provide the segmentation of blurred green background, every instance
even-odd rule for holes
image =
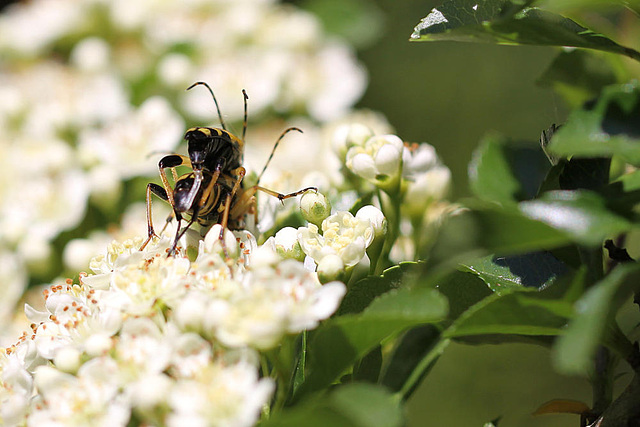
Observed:
[[[329,29],[346,32],[352,38],[362,35],[352,28],[377,28],[375,38],[365,40],[357,53],[369,72],[369,87],[357,106],[383,112],[396,129],[398,135],[406,141],[427,142],[435,146],[444,163],[452,169],[454,184],[454,200],[468,195],[467,166],[480,139],[489,131],[498,131],[513,138],[537,143],[541,131],[553,123],[561,123],[568,113],[563,100],[549,89],[537,86],[535,82],[559,51],[554,48],[532,47],[513,47],[445,42],[439,43],[410,43],[408,39],[414,26],[437,5],[438,1],[379,0],[368,2],[349,1],[356,10],[359,4],[367,14],[368,24],[346,20],[347,31],[331,12],[341,0],[298,2],[317,13],[333,17],[324,21]],[[578,426],[580,417],[571,415],[551,415],[534,417],[530,414],[542,403],[555,398],[575,399],[590,403],[591,391],[586,379],[559,376],[554,372],[547,349],[525,344],[471,346],[456,344],[450,346],[408,403],[408,426],[480,426],[502,415],[499,426]],[[369,8],[372,2],[375,7],[373,13]],[[362,21],[363,15],[354,13]]]

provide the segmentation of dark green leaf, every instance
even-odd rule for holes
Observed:
[[[369,384],[350,384],[336,388],[326,395],[316,396],[293,407],[274,414],[266,421],[261,423],[260,427],[297,427],[301,426],[316,427],[336,426],[343,427],[400,427],[404,425],[403,413],[398,400],[382,387]]]
[[[519,208],[524,215],[532,219],[538,220],[568,235],[575,241],[586,246],[600,246],[605,239],[630,230],[633,224],[625,218],[609,210],[604,199],[595,193],[583,190],[575,191],[555,191],[549,192],[539,199],[520,203]]]
[[[493,292],[500,293],[508,292],[514,289],[529,288],[541,290],[547,288],[560,276],[568,272],[568,268],[551,253],[544,251],[538,251],[519,255],[507,256],[488,256],[471,263],[464,264],[463,268],[478,276]]]
[[[443,320],[447,313],[447,300],[434,289],[416,287],[409,289],[405,288],[388,292],[375,300],[362,313],[345,315],[330,319],[313,332],[309,341],[307,364],[309,371],[306,382],[298,391],[300,396],[326,387],[348,370],[351,366],[385,339],[410,327],[422,324],[437,322]]]
[[[594,190],[606,185],[609,181],[609,174],[611,159],[598,157],[592,158],[586,158],[574,157],[569,160],[564,162],[564,167],[558,178],[559,185],[561,190],[590,189]]]
[[[603,57],[584,50],[574,50],[570,51],[562,51],[558,55],[538,80],[538,84],[552,88],[565,98],[569,105],[575,108],[581,106],[587,101],[596,98],[605,86],[616,83],[617,79],[610,64]]]
[[[504,137],[494,134],[484,138],[480,146],[475,152],[469,167],[469,172],[471,188],[476,195],[482,199],[505,203],[528,199],[535,196],[542,181],[547,172],[551,167],[540,148],[511,141]]]
[[[449,312],[447,319],[451,322],[458,318],[464,312],[470,307],[492,294],[491,291],[484,281],[479,278],[476,274],[455,270],[444,278],[437,281],[437,289],[449,300]]]
[[[536,8],[521,8],[508,1],[492,0],[447,0],[439,7],[431,11],[415,28],[411,37],[411,41],[425,41],[442,40],[476,42],[484,42],[513,45],[535,45],[568,46],[594,49],[622,54],[640,61],[640,53],[632,49],[621,46],[604,36],[593,32],[571,20],[562,16]]]
[[[495,294],[483,300],[469,309],[442,334],[446,337],[451,338],[478,335],[528,335],[532,336],[551,335],[558,335],[566,323],[566,319],[572,312],[571,304],[565,301],[547,300],[537,297],[530,292],[516,292],[506,295]]]
[[[575,305],[576,309],[576,316],[571,322],[565,333],[558,341],[556,347],[556,362],[558,369],[567,374],[573,374],[584,373],[590,366],[598,344],[606,341],[605,334],[611,331],[608,328],[620,305],[633,291],[637,291],[640,278],[640,265],[636,263],[628,263],[615,268],[606,277],[589,289]]]
[[[575,111],[570,115],[567,121],[555,134],[548,148],[554,154],[564,157],[576,156],[587,157],[599,157],[617,155],[635,166],[640,166],[640,100],[640,83],[635,82],[622,85],[615,85],[606,87],[597,102],[587,108]]]
[[[353,381],[376,383],[378,380],[382,366],[382,351],[381,346],[377,346],[361,359],[354,369],[353,376]]]
[[[391,267],[383,272],[382,276],[369,276],[356,282],[356,283],[350,286],[337,312],[338,316],[351,313],[358,313],[365,309],[374,299],[390,290],[399,288],[405,279],[405,275],[411,274],[418,264],[414,262],[403,262],[398,265]]]
[[[409,330],[397,344],[387,365],[381,383],[387,387],[392,391],[399,392],[405,389],[403,393],[403,398],[408,398],[412,393],[436,361],[437,357],[430,357],[441,340],[440,332],[438,328],[432,325],[425,325]],[[411,384],[406,384],[410,379],[414,379]],[[414,377],[415,373],[420,373],[420,375]],[[429,362],[425,365],[426,358]]]

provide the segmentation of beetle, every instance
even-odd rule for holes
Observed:
[[[242,183],[247,171],[242,165],[247,124],[247,94],[243,89],[244,105],[244,115],[242,140],[227,130],[213,91],[206,82],[195,82],[187,90],[201,84],[208,89],[215,103],[222,128],[196,127],[187,130],[184,138],[188,144],[188,156],[170,154],[162,158],[158,165],[162,186],[152,183],[148,183],[146,194],[148,237],[139,250],[143,249],[155,235],[151,214],[151,195],[153,194],[169,203],[174,210],[167,220],[167,224],[174,216],[177,221],[176,234],[168,255],[175,253],[178,242],[187,230],[196,222],[201,226],[204,234],[215,224],[221,224],[220,238],[225,254],[227,253],[223,237],[225,228],[235,230],[244,228],[244,215],[253,214],[257,217],[255,195],[260,190],[283,201],[311,190],[317,191],[316,187],[310,187],[288,194],[283,194],[260,186],[259,181],[271,160],[279,143],[288,132],[301,130],[294,127],[286,129],[277,140],[265,165],[254,186],[244,190]],[[176,168],[180,166],[190,167],[191,171],[178,177]],[[181,231],[180,224],[185,215],[191,217],[186,226]],[[172,188],[166,173],[167,168],[171,170],[174,183]]]

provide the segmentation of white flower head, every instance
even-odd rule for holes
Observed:
[[[255,424],[259,417],[262,407],[267,403],[273,392],[275,385],[270,378],[259,378],[255,365],[244,362],[240,362],[230,365],[226,365],[221,363],[211,364],[197,371],[193,377],[178,380],[172,389],[168,397],[169,406],[172,410],[167,419],[167,426],[172,427],[179,427],[187,425],[196,426],[208,426],[208,425],[249,427]]]
[[[366,249],[374,239],[374,229],[369,220],[355,217],[347,211],[341,211],[326,218],[322,224],[322,234],[319,233],[318,227],[313,224],[298,229],[298,239],[304,252],[315,260],[319,264],[326,255],[336,255],[340,256],[346,267],[352,267],[364,257]]]
[[[51,366],[41,366],[36,370],[35,379],[39,394],[32,407],[32,412],[29,416],[29,425],[52,425],[79,426],[91,425],[102,426],[126,426],[130,416],[130,405],[123,395],[118,392],[119,388],[117,366],[112,359],[104,357],[90,360],[79,369],[77,376],[61,372]]]
[[[382,185],[395,182],[395,179],[399,177],[402,169],[402,156],[404,144],[400,138],[394,135],[382,135],[370,137],[363,146],[354,146],[349,149],[346,156],[346,165],[353,173],[378,185]]]

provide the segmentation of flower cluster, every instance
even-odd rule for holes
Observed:
[[[270,399],[274,388],[273,380],[260,373],[258,351],[266,351],[279,345],[285,336],[313,328],[335,311],[346,290],[345,285],[337,281],[321,285],[313,272],[306,270],[301,262],[290,259],[283,261],[268,245],[258,246],[250,232],[227,233],[227,241],[241,241],[241,251],[236,258],[225,259],[215,231],[201,241],[197,258],[192,262],[186,258],[165,256],[171,242],[166,236],[139,252],[142,239],[111,243],[106,254],[94,258],[91,263],[92,275],[81,274],[79,284],[54,285],[45,291],[45,305],[40,311],[28,305],[26,311],[33,329],[0,356],[0,397],[4,411],[1,415],[3,424],[20,425],[26,418],[29,425],[93,425],[126,426],[134,411],[162,424],[177,426],[186,424],[245,426],[253,425]]]
[[[350,48],[339,40],[328,40],[316,17],[293,6],[274,1],[252,0],[239,2],[213,1],[168,2],[162,1],[39,0],[8,6],[0,16],[0,55],[4,60],[0,76],[0,219],[0,263],[13,262],[22,281],[47,280],[62,272],[58,254],[67,251],[61,247],[71,238],[88,238],[75,231],[106,217],[116,224],[122,206],[131,202],[127,195],[136,176],[154,177],[158,157],[177,148],[187,123],[210,124],[215,118],[211,99],[205,90],[184,91],[193,81],[206,80],[214,87],[227,123],[240,122],[243,114],[241,88],[249,92],[251,116],[262,119],[259,127],[252,120],[249,137],[269,135],[264,143],[272,144],[270,121],[275,116],[302,115],[321,122],[344,115],[364,91],[367,76]],[[261,156],[251,166],[260,169],[266,157]],[[104,232],[96,231],[100,245],[105,239]],[[77,267],[78,261],[65,265],[69,271]],[[108,235],[107,240],[123,235]]]
[[[195,425],[251,426],[259,420],[263,409],[274,405],[274,390],[281,386],[282,373],[270,370],[279,363],[268,357],[294,336],[314,328],[337,310],[348,286],[368,274],[377,274],[390,264],[393,251],[407,251],[400,223],[416,224],[401,205],[389,205],[386,190],[371,196],[371,203],[363,206],[354,197],[365,183],[389,184],[378,178],[372,181],[349,170],[346,155],[343,160],[341,184],[332,184],[328,194],[310,190],[301,196],[297,221],[308,221],[297,227],[279,227],[277,218],[271,217],[275,233],[261,245],[251,232],[222,230],[221,225],[214,225],[202,239],[196,230],[189,230],[181,239],[176,256],[167,256],[175,230],[168,230],[140,251],[143,236],[109,244],[106,252],[88,262],[92,274],[81,273],[78,284],[71,281],[45,289],[43,307],[25,306],[32,329],[0,354],[0,399],[3,403],[2,423],[18,425],[127,425],[134,416],[140,422],[176,426],[191,422]],[[399,137],[370,135],[365,139],[397,145],[405,155],[390,174],[398,181],[399,193],[394,196],[399,201],[419,182],[441,167],[430,145],[398,145]],[[426,180],[436,188],[428,197],[418,194],[424,207],[441,206],[442,180]],[[79,248],[70,257],[92,247],[78,242]],[[447,210],[427,208],[439,217]],[[142,221],[144,206],[136,211]]]

